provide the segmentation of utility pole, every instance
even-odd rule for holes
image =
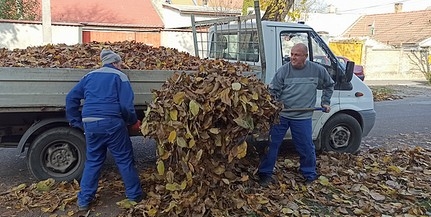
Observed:
[[[51,11],[50,0],[42,0],[42,24],[43,40],[43,44],[47,44],[52,43],[52,36],[51,17]]]

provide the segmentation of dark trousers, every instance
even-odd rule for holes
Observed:
[[[311,118],[303,120],[297,120],[280,117],[280,123],[272,126],[270,131],[269,146],[266,154],[262,157],[259,168],[259,174],[266,175],[272,175],[274,169],[278,154],[280,145],[282,144],[283,140],[288,129],[290,128],[292,135],[293,142],[295,146],[296,150],[299,154],[300,158],[300,171],[306,179],[314,180],[317,176],[316,169],[316,160],[315,147],[312,138],[312,122]]]
[[[126,198],[133,200],[142,197],[142,190],[139,176],[134,163],[133,150],[132,144],[125,123],[122,119],[104,119],[99,121],[85,122],[84,125],[86,141],[86,161],[80,185],[81,190],[78,194],[78,205],[83,206],[87,205],[94,199],[98,186],[98,182],[102,167],[106,158],[106,154],[108,149],[112,155],[121,174],[125,187]]]

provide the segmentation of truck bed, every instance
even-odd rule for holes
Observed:
[[[45,68],[0,67],[0,113],[37,112],[63,111],[65,106],[65,99],[66,95],[70,90],[90,69]],[[161,70],[122,70],[128,76],[135,94],[135,105],[138,107],[145,106],[152,101],[152,95],[151,90],[160,88],[165,82],[175,71]]]

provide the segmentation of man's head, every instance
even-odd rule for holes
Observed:
[[[299,69],[303,68],[308,57],[308,49],[306,45],[302,43],[298,43],[293,46],[291,50],[291,55],[290,60],[293,67]]]
[[[114,52],[110,50],[106,49],[103,49],[100,54],[101,62],[102,60],[102,65],[111,64],[113,64],[115,67],[120,68],[121,66],[121,61],[122,61],[120,56]]]

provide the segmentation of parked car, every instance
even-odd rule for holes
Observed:
[[[355,63],[354,70],[354,74],[363,81],[365,77],[363,65],[356,65]],[[314,57],[313,61],[324,65],[331,65],[331,63],[329,59],[325,56],[314,56]],[[341,62],[339,63],[346,64],[348,60],[349,61],[351,61],[347,58],[342,56],[337,56],[337,59]]]
[[[364,81],[365,75],[364,73],[364,69],[362,65],[359,65],[355,64],[354,69],[354,74],[363,81]],[[338,60],[342,63],[346,64],[348,62],[346,61],[351,61],[347,58],[342,56],[337,56]]]

